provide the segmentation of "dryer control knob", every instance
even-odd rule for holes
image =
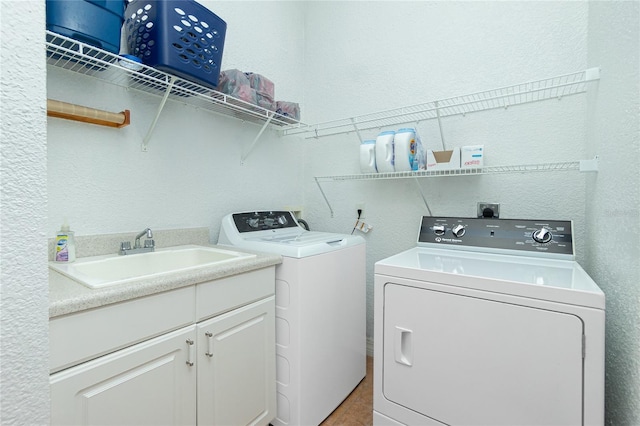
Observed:
[[[445,226],[443,225],[434,225],[433,228],[434,233],[439,236],[444,235],[445,233]]]
[[[259,219],[257,218],[250,218],[248,221],[249,226],[253,228],[257,228],[259,224]]]
[[[277,220],[280,225],[286,225],[288,222],[287,218],[283,215],[280,215]]]
[[[458,224],[452,228],[452,231],[455,236],[459,238],[463,236],[464,235],[466,230],[464,226],[460,224]]]
[[[536,242],[541,243],[547,243],[552,240],[552,235],[549,229],[542,227],[542,228],[533,232],[532,237]]]

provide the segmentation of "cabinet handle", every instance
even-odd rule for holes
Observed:
[[[207,352],[204,354],[209,357],[213,357],[213,338],[212,340],[213,334],[210,332],[206,332],[205,335],[208,339],[206,340],[208,341]]]
[[[186,342],[189,347],[188,348],[189,351],[188,356],[186,363],[189,367],[194,365],[194,361],[193,361],[195,353],[195,350],[194,341],[190,339],[187,339]]]

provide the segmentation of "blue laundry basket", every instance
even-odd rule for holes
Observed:
[[[227,23],[205,7],[192,0],[133,0],[127,7],[125,13],[124,32],[128,53],[139,57],[144,64],[205,86],[215,88],[218,84]]]

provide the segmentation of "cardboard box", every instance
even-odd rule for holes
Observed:
[[[461,159],[460,157],[461,168],[465,169],[472,168],[482,168],[484,163],[484,145],[471,145],[469,146],[463,146],[461,149]]]
[[[460,169],[460,148],[455,147],[454,150],[440,151],[427,150],[426,161],[428,171],[433,170],[445,170]]]

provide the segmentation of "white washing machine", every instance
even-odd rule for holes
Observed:
[[[366,284],[365,241],[358,236],[309,231],[302,228],[291,213],[286,211],[259,211],[230,214],[223,218],[218,244],[283,255],[283,263],[276,267],[276,346],[277,416],[272,425],[318,425],[343,401],[366,375]]]
[[[375,263],[374,425],[550,425],[602,425],[604,421],[604,361],[605,295],[574,259],[571,221],[548,221],[423,217],[416,247]]]

